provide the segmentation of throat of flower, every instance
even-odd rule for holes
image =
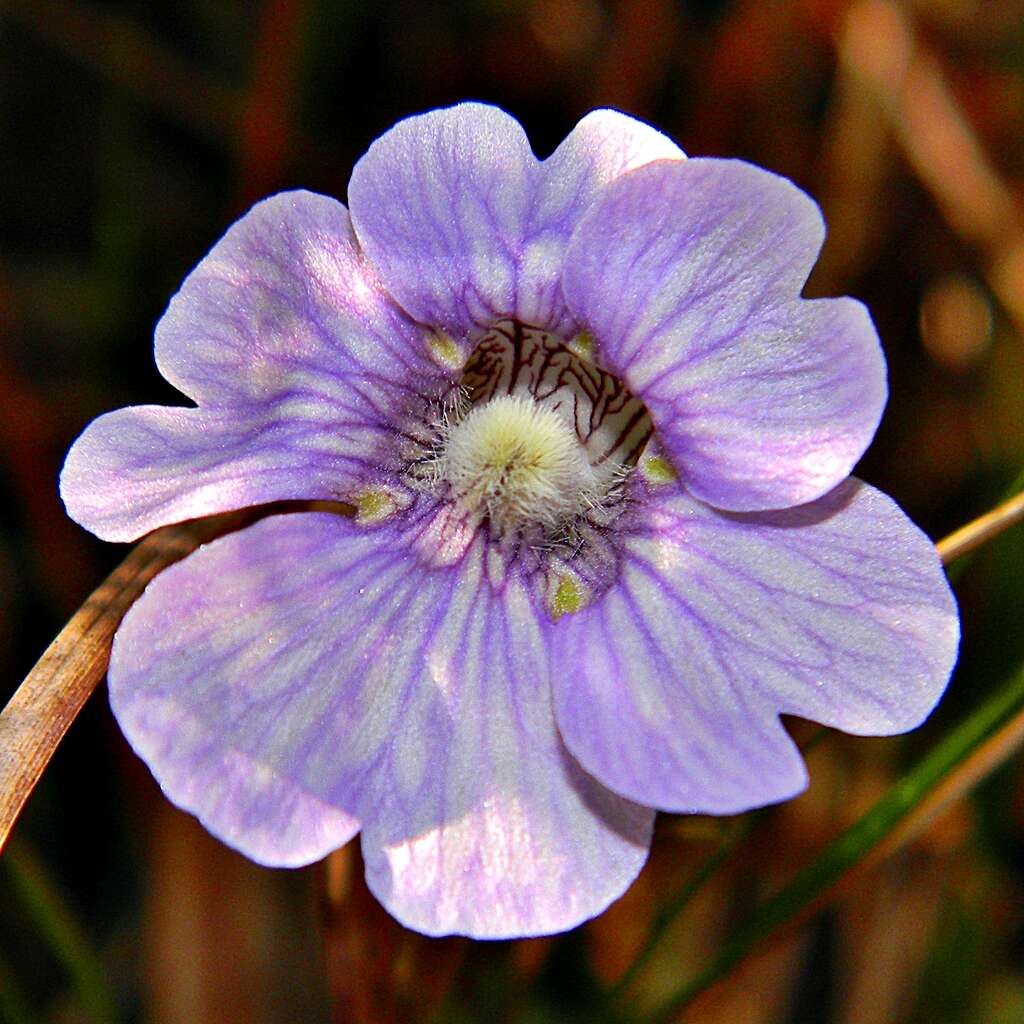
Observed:
[[[498,396],[475,408],[452,427],[446,441],[440,472],[450,487],[450,493],[468,512],[487,518],[497,534],[519,530],[533,524],[550,529],[579,516],[595,501],[599,488],[595,473],[574,429],[559,413],[523,396]]]

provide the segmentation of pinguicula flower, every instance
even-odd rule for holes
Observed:
[[[870,316],[858,301],[799,297],[825,233],[817,205],[788,181],[741,161],[689,158],[656,130],[612,110],[590,113],[547,160],[537,161],[518,122],[494,107],[469,103],[404,120],[376,141],[354,169],[345,205],[305,191],[274,195],[243,216],[188,277],[155,330],[158,368],[196,407],[130,407],[98,418],[72,447],[61,480],[69,514],[103,539],[126,542],[167,523],[288,498],[347,502],[352,517],[317,510],[274,515],[206,545],[156,578],[124,619],[113,646],[108,691],[120,727],[173,802],[197,815],[214,835],[264,865],[311,863],[361,833],[368,884],[395,917],[420,932],[496,938],[558,932],[597,914],[624,891],[645,861],[655,810],[731,814],[793,796],[806,786],[805,765],[778,716],[798,715],[857,734],[894,734],[920,724],[943,691],[958,647],[958,614],[933,546],[889,498],[848,475],[874,434],[886,397],[885,364]]]

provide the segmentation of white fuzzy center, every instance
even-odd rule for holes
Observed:
[[[599,482],[574,428],[558,413],[526,396],[498,396],[473,409],[450,429],[440,470],[450,487],[452,495],[469,511],[486,516],[499,534],[533,523],[551,528],[582,514],[598,498]]]
[[[605,371],[593,360],[593,344],[585,334],[568,341],[543,330],[511,320],[501,320],[479,339],[463,366],[457,386],[427,407],[428,415],[402,433],[407,446],[406,479],[417,488],[447,503],[463,529],[485,525],[491,539],[510,543],[514,552],[557,551],[575,557],[595,530],[609,526],[627,508],[625,481],[649,442],[653,428],[645,407],[618,379]],[[438,335],[429,341],[433,358],[452,368],[463,350],[447,336]]]

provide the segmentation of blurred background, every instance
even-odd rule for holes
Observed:
[[[858,474],[890,493],[936,538],[992,506],[1024,466],[1024,10],[1019,0],[467,0],[448,4],[356,0],[2,1],[0,16],[0,684],[6,696],[125,549],[99,543],[64,517],[55,486],[64,451],[92,417],[121,405],[179,400],[152,365],[151,330],[180,281],[236,217],[262,195],[299,185],[343,198],[353,161],[399,117],[470,97],[497,103],[518,117],[543,157],[588,109],[611,105],[657,125],[692,154],[743,157],[792,178],[823,205],[830,234],[807,294],[854,293],[872,308],[890,363],[891,400],[884,423]],[[557,939],[494,943],[423,939],[394,924],[366,892],[355,848],[303,872],[264,872],[225,849],[165,802],[116,729],[101,691],[86,705],[32,799],[0,866],[0,1022],[584,1021],[603,1019],[594,1001],[635,955],[659,907],[682,887],[734,822],[661,816],[650,864],[626,896],[595,922]],[[769,944],[680,1020],[753,1023],[1024,1022],[1024,774],[1012,759],[913,844],[851,885],[842,900]],[[961,665],[944,706],[920,732],[900,740],[854,740],[832,733],[809,756],[813,785],[803,797],[758,817],[747,840],[680,917],[614,1019],[631,1020],[698,969],[738,920],[875,801],[900,774],[1024,660],[1024,530],[987,546],[957,582],[966,631]]]

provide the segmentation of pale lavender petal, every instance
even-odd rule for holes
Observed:
[[[409,621],[423,665],[415,701],[433,700],[438,706],[430,717],[412,708],[397,728],[372,814],[366,814],[362,842],[369,886],[393,915],[410,927],[429,934],[457,933],[479,938],[508,938],[561,931],[597,914],[624,891],[645,861],[654,812],[614,795],[581,770],[566,751],[554,722],[548,662],[549,621],[533,604],[524,581],[505,571],[500,558],[477,537],[454,570],[405,585],[416,590],[425,612]],[[431,530],[422,537],[427,552],[445,548]]]
[[[383,683],[374,665],[364,677],[353,671],[352,655],[366,654],[366,645],[356,639],[356,652],[348,652],[351,588],[377,585],[371,567],[358,565],[358,549],[346,544],[351,529],[342,519],[321,513],[270,518],[205,546],[157,576],[127,614],[115,638],[108,676],[111,705],[127,739],[149,766],[172,802],[195,814],[219,838],[262,864],[291,866],[311,862],[347,841],[358,829],[358,784],[387,738],[386,726],[376,726],[375,719],[388,716],[388,702],[367,701],[367,688]],[[375,633],[386,630],[396,615],[377,594],[382,620]],[[353,677],[347,686],[339,685],[347,667]]]
[[[495,107],[468,103],[405,119],[377,140],[355,167],[349,189],[349,200],[358,238],[392,294],[415,319],[463,337],[506,316],[555,331],[568,325],[559,285],[564,247],[583,213],[608,181],[651,160],[683,156],[673,143],[650,127],[614,111],[595,111],[583,119],[548,161],[538,162],[518,121]]]
[[[785,507],[821,497],[848,474],[874,435],[886,397],[885,368],[877,336],[866,308],[852,299],[801,300],[797,297],[820,248],[824,231],[817,205],[788,181],[739,161],[693,159],[683,162],[661,162],[630,173],[608,187],[579,226],[567,250],[563,287],[570,311],[594,336],[600,360],[646,402],[662,443],[692,492],[720,508],[746,510]]]
[[[588,777],[567,754],[553,722],[545,636],[520,581],[496,577],[493,558],[486,577],[482,540],[445,544],[436,519],[412,512],[408,523],[365,529],[339,517],[310,513],[273,518],[214,542],[156,578],[126,618],[116,639],[110,670],[111,703],[126,735],[174,802],[195,813],[214,834],[262,864],[308,863],[344,842],[362,822],[369,883],[396,917],[423,932],[503,937],[563,930],[600,911],[628,885],[645,859],[653,813],[612,794]]]
[[[815,503],[780,512],[749,514],[720,513],[671,486],[666,497],[653,495],[635,527],[624,539],[619,583],[587,609],[560,621],[553,661],[557,719],[568,746],[590,772],[617,792],[662,809],[729,814],[792,796],[806,784],[800,757],[777,719],[780,713],[798,715],[858,734],[883,735],[913,729],[927,716],[944,690],[956,656],[959,632],[955,603],[933,546],[890,498],[852,478]]]
[[[345,499],[390,458],[395,429],[419,393],[440,386],[444,371],[429,360],[425,336],[387,297],[356,246],[346,209],[334,200],[309,192],[279,194],[257,205],[231,229],[187,279],[156,329],[156,357],[163,376],[200,404],[198,409],[154,407],[125,408],[96,420],[69,452],[61,478],[62,495],[72,517],[105,540],[129,540],[168,522],[281,499]]]
[[[575,330],[575,325],[568,313],[561,291],[561,275],[567,243],[580,220],[605,186],[625,173],[655,160],[684,159],[685,155],[672,141],[648,125],[617,111],[605,109],[588,113],[542,165],[540,187],[530,221],[520,263],[516,315],[522,322],[537,325],[569,337]]]

